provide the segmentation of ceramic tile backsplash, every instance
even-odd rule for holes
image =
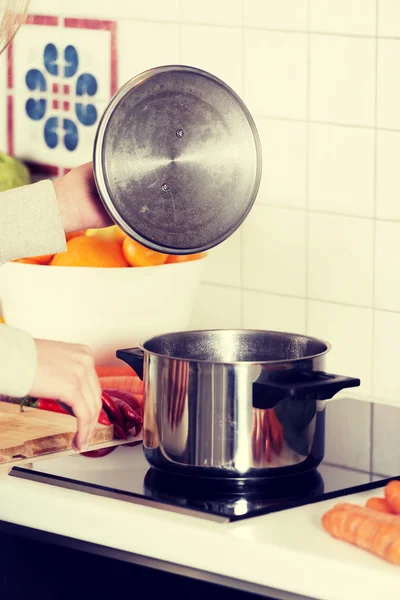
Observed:
[[[332,346],[331,350],[327,356],[327,361],[329,365],[329,371],[343,375],[360,378],[361,384],[357,391],[370,396],[372,392],[372,378],[371,373],[373,342],[373,309],[361,308],[317,301],[309,301],[307,305],[307,334],[321,338],[330,342]]]
[[[237,93],[242,94],[242,47],[243,37],[241,28],[235,28],[195,25],[182,25],[182,64],[198,67],[210,72],[224,81],[234,89]]]
[[[376,0],[310,0],[310,30],[327,33],[334,33],[358,35],[375,35],[376,29]]]
[[[307,29],[308,7],[307,0],[244,0],[243,4],[244,14],[244,26],[249,27],[264,28],[269,29],[294,30],[299,31]]]
[[[400,328],[400,313],[398,313],[375,310],[373,370],[373,379],[374,383],[373,396],[378,398],[391,400],[400,404],[399,352]]]
[[[251,29],[246,29],[244,39],[244,51],[245,57],[244,70],[245,98],[251,111],[261,116],[286,117],[301,119],[305,119],[307,112],[307,34],[275,32]]]
[[[121,86],[137,74],[147,69],[163,65],[180,63],[179,26],[173,23],[157,23],[126,20],[118,23],[118,85]]]
[[[378,221],[376,224],[376,242],[375,265],[375,304],[376,308],[400,312],[400,272],[399,268],[400,244],[400,222],[390,222]]]
[[[312,34],[310,42],[310,116],[312,120],[354,125],[374,126],[375,78],[376,43],[374,39],[339,36],[332,36]]]
[[[339,126],[312,124],[309,130],[309,208],[321,211],[359,216],[372,217],[374,213],[374,184],[375,138],[373,130]]]
[[[326,428],[325,451],[325,460],[334,464],[340,464],[352,468],[368,471],[370,467],[371,441],[370,431],[371,427],[371,408],[369,403],[347,398],[340,398],[327,402],[326,409]]]
[[[242,0],[202,0],[200,3],[193,0],[181,0],[182,10],[182,21],[187,22],[207,23],[214,25],[228,25],[242,27],[242,13],[243,5]]]
[[[259,128],[263,154],[263,178],[255,206],[237,233],[211,252],[193,316],[192,327],[252,327],[306,332],[327,338],[333,345],[328,361],[332,369],[362,378],[361,393],[400,403],[400,379],[398,375],[398,341],[400,337],[400,169],[400,75],[396,66],[400,61],[400,3],[396,0],[146,0],[85,0],[32,0],[29,20],[16,35],[11,52],[0,57],[0,149],[15,154],[50,176],[90,159],[97,123],[112,93],[139,72],[158,65],[187,63],[210,71],[229,83],[244,99]],[[342,400],[328,404],[327,435],[327,458],[335,463],[367,469],[369,465],[371,414],[369,403]],[[398,469],[398,459],[389,449],[396,444],[395,410],[375,407],[373,429],[374,467],[382,471]]]
[[[392,476],[396,473],[400,473],[400,449],[398,441],[400,426],[400,411],[397,407],[381,405],[374,406],[373,417],[373,438],[374,442],[373,451],[373,471],[383,475]]]
[[[306,216],[304,211],[292,210],[260,206],[253,208],[244,225],[243,232],[243,284],[246,289],[304,297],[305,293],[306,245]]]
[[[395,37],[400,37],[400,3],[396,0],[378,0],[378,36]]]
[[[195,329],[210,328],[236,328],[240,327],[241,321],[241,293],[240,289],[230,288],[203,283],[200,288],[196,300],[192,320],[189,327]]]
[[[389,219],[400,220],[400,171],[398,168],[398,156],[400,156],[400,131],[377,131],[376,150],[376,216],[380,219]]]
[[[306,333],[306,303],[305,299],[281,296],[259,292],[243,291],[243,327],[253,329],[263,329],[289,332]]]
[[[396,129],[400,129],[400,115],[398,109],[400,98],[400,74],[392,66],[399,63],[400,57],[400,40],[384,39],[378,39],[377,56],[377,126],[381,128]]]
[[[307,182],[307,127],[305,123],[281,120],[277,120],[260,117],[256,119],[262,146],[264,168],[262,180],[257,202],[265,204],[271,204],[295,208],[306,208]]]
[[[308,294],[310,298],[368,307],[372,307],[373,297],[373,247],[374,225],[372,220],[315,213],[309,213],[308,240]]]
[[[88,17],[120,19],[145,20],[152,21],[179,21],[180,17],[180,0],[146,0],[144,3],[143,0],[112,0],[112,3],[108,0],[91,0],[83,2],[80,0],[68,0],[68,2],[62,2],[62,6],[63,14],[73,15],[80,17]],[[36,0],[38,4],[42,0]]]

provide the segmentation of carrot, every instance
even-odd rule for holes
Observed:
[[[385,498],[391,509],[392,513],[400,514],[400,480],[391,480],[385,487]]]
[[[105,366],[101,365],[95,367],[98,377],[102,377],[135,376],[135,374],[131,367],[127,365],[117,365]]]
[[[383,513],[389,514],[393,514],[393,512],[389,504],[385,498],[373,497],[368,499],[365,506],[370,509]]]
[[[400,565],[400,520],[399,516],[385,514],[363,507],[344,503],[335,506],[324,514],[322,518],[322,524],[325,530],[333,537],[352,544],[369,552],[393,564]]]

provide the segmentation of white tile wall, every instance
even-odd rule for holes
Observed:
[[[376,0],[310,0],[310,27],[311,31],[360,35],[375,35],[376,29]]]
[[[400,36],[400,3],[396,0],[378,0],[378,36],[395,37]]]
[[[242,279],[242,271],[241,258],[242,260],[241,248],[242,230],[240,229],[222,243],[210,251],[205,272],[203,278],[205,282],[209,283],[222,284],[228,286],[240,287]]]
[[[375,405],[373,413],[373,439],[376,443],[373,450],[373,471],[380,474],[390,476],[400,472],[400,447],[398,443],[400,426],[400,410],[396,407],[381,405]]]
[[[367,396],[372,394],[372,376],[371,372],[373,344],[373,313],[372,309],[354,307],[319,301],[308,301],[307,306],[307,334],[329,341],[332,347],[326,358],[330,372],[360,378],[361,384],[359,391]]]
[[[376,217],[382,219],[391,219],[400,220],[400,204],[399,200],[400,194],[400,172],[398,158],[400,155],[400,132],[392,131],[377,131],[376,157],[377,161],[376,166],[377,171],[376,175],[377,179],[376,184]]]
[[[269,294],[262,292],[243,291],[243,327],[253,329],[263,329],[289,332],[306,333],[306,301],[305,299]]]
[[[197,295],[193,316],[190,327],[195,329],[210,328],[236,328],[240,327],[241,321],[241,293],[240,289],[230,288],[203,283]]]
[[[341,398],[327,402],[326,417],[325,461],[332,463],[344,465],[348,467],[368,471],[370,467],[371,441],[370,431],[371,427],[371,409],[369,403],[351,399]]]
[[[243,4],[244,12],[244,26],[251,27],[271,29],[292,30],[300,31],[307,29],[308,9],[307,0],[271,0],[244,0]]]
[[[315,213],[310,213],[309,217],[308,240],[308,294],[311,298],[355,305],[371,307],[373,300],[373,240],[374,226],[372,220]]]
[[[400,73],[393,67],[400,61],[400,40],[382,39],[378,40],[377,55],[378,59],[377,68],[377,126],[381,128],[400,129],[400,114],[398,108],[400,100]]]
[[[375,136],[373,130],[339,126],[312,124],[309,130],[309,207],[315,210],[359,216],[374,217],[374,182]]]
[[[400,222],[389,222],[377,221],[376,226],[375,281],[375,305],[377,308],[400,312],[400,271],[399,267],[400,247]]]
[[[312,120],[354,125],[374,126],[375,80],[375,67],[376,45],[375,40],[360,38],[340,36],[333,36],[313,34],[311,38],[310,49],[310,116]]]
[[[180,63],[180,57],[179,28],[177,24],[169,23],[157,23],[134,21],[127,21],[118,22],[118,85],[121,86],[137,74],[147,69],[162,65]]]
[[[251,327],[303,331],[326,338],[334,345],[328,359],[329,368],[362,378],[362,392],[400,403],[398,344],[400,336],[400,69],[400,4],[399,0],[175,0],[86,0],[32,0],[31,12],[117,20],[119,86],[142,70],[167,63],[189,63],[215,73],[235,88],[245,100],[257,122],[263,147],[264,175],[256,205],[237,234],[213,251],[197,301],[192,325],[200,327]],[[327,458],[333,462],[365,469],[369,468],[371,413],[369,403],[342,400],[328,404],[327,435]],[[395,410],[375,409],[373,434],[374,466],[382,471],[399,469],[398,456],[390,450],[396,443]],[[6,119],[4,93],[0,101],[0,118]],[[5,126],[0,133],[0,148],[5,145]],[[0,86],[6,79],[0,64]],[[28,152],[36,152],[33,141]]]
[[[399,355],[400,325],[400,313],[381,311],[375,311],[373,370],[373,377],[374,383],[373,396],[379,398],[392,400],[400,403]]]
[[[242,4],[242,0],[203,0],[200,2],[193,0],[181,0],[182,8],[182,21],[187,22],[208,23],[214,25],[221,25],[242,26],[242,15],[243,9]]]
[[[246,289],[304,297],[306,283],[305,279],[306,259],[306,219],[304,211],[297,211],[271,207],[255,206],[243,226],[243,284]]]
[[[245,29],[244,44],[245,61],[244,66],[245,98],[251,111],[260,116],[287,117],[305,120],[307,111],[307,34],[274,32],[251,29]]]
[[[72,15],[78,17],[122,19],[127,19],[157,21],[179,21],[180,17],[180,0],[145,0],[112,0],[94,0],[83,2],[80,0],[68,0],[68,2],[62,2],[63,14]],[[38,5],[43,0],[35,0]],[[46,4],[52,2],[52,0],[46,0]],[[93,5],[95,1],[95,9]]]
[[[194,66],[205,70],[220,78],[233,88],[236,92],[242,95],[242,32],[241,28],[235,28],[195,25],[182,25],[182,63],[187,65]]]
[[[260,117],[256,120],[262,146],[264,170],[257,203],[280,205],[281,207],[306,208],[307,197],[307,127],[306,123],[283,120],[277,120]]]

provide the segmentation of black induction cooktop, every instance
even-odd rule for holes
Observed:
[[[90,458],[79,455],[60,458],[54,458],[34,464],[32,468],[14,467],[8,475],[47,484],[154,507],[158,509],[190,515],[220,522],[231,522],[363,491],[383,487],[391,479],[380,475],[348,469],[322,463],[317,471],[311,471],[305,474],[292,476],[279,480],[273,479],[259,488],[237,490],[230,488],[214,488],[202,480],[188,480],[184,477],[167,474],[150,468],[144,456],[140,441],[135,447],[121,446],[109,455],[99,458]]]

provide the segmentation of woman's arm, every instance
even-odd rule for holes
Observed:
[[[87,163],[79,167],[73,169],[66,175],[54,181],[46,180],[0,193],[0,265],[11,260],[66,251],[65,233],[90,228],[102,228],[112,223],[98,196],[91,163]]]
[[[40,182],[13,189],[0,194],[0,265],[12,260],[16,259],[62,252],[66,250],[66,243],[63,224],[53,182],[48,179]]]

